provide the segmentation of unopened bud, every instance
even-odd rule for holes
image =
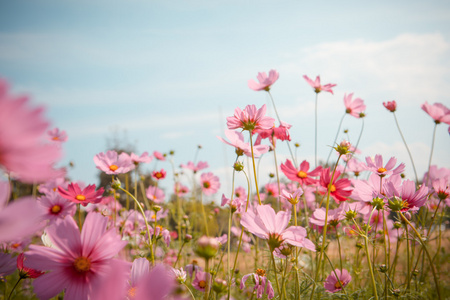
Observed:
[[[361,249],[365,246],[360,242],[357,242],[356,245],[357,248]]]
[[[195,251],[197,255],[206,259],[208,259],[212,258],[216,255],[218,250],[220,246],[219,242],[214,238],[209,237],[205,236],[200,237],[197,242],[197,247]]]
[[[351,220],[355,218],[357,216],[357,212],[352,210],[348,210],[350,211],[347,211],[345,215],[347,220]]]
[[[184,242],[186,243],[192,240],[192,235],[188,234],[186,234],[184,238]]]
[[[234,164],[233,168],[238,172],[242,171],[244,170],[244,166],[243,163],[242,163],[238,161]]]
[[[376,197],[378,198],[374,198],[372,202],[372,206],[376,208],[378,210],[384,209],[383,208],[385,204],[384,200],[380,198]]]
[[[384,264],[383,264],[379,266],[379,271],[382,273],[386,273],[387,271],[387,266]]]
[[[161,210],[161,206],[155,205],[152,207],[152,209],[155,213]]]
[[[114,190],[116,190],[120,189],[121,185],[121,183],[119,179],[117,178],[115,178],[112,183],[111,186]]]

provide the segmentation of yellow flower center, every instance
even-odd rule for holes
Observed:
[[[199,285],[200,288],[205,288],[206,286],[206,281],[202,280],[201,280],[198,285]]]
[[[57,141],[59,140],[59,137],[56,137],[56,136],[52,138],[52,140]]]
[[[85,257],[79,257],[73,262],[73,266],[76,271],[80,273],[85,273],[90,270],[91,263],[89,259]]]
[[[111,171],[116,171],[119,167],[118,166],[113,164],[114,165],[110,165],[109,168]]]
[[[330,192],[335,192],[336,190],[336,189],[335,185],[331,185],[330,190]]]
[[[204,182],[203,185],[204,188],[209,188],[210,187],[210,183],[208,182]]]
[[[260,276],[262,276],[262,277],[266,275],[266,271],[263,269],[257,268],[259,269],[256,269],[255,273]]]
[[[83,195],[77,195],[76,198],[78,201],[85,201],[86,199],[87,198]]]
[[[303,179],[307,177],[307,173],[303,171],[299,171],[297,174],[297,178],[298,177]]]
[[[335,284],[335,288],[338,289],[342,288],[342,281],[338,280]]]
[[[383,173],[387,171],[385,168],[382,167],[377,170],[379,173]]]
[[[133,287],[128,290],[128,294],[129,298],[134,298],[136,294],[136,287]]]
[[[57,205],[53,205],[55,206],[52,206],[51,211],[53,214],[56,214],[60,212],[61,210],[61,206]]]

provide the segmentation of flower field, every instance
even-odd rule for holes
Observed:
[[[436,128],[450,126],[450,109],[441,103],[423,103],[421,108],[434,124],[430,156],[420,158],[429,162],[426,174],[419,174],[396,116],[398,107],[394,100],[381,103],[386,109],[386,118],[391,118],[409,155],[409,162],[380,155],[366,156],[358,147],[363,132],[366,107],[364,100],[351,93],[344,95],[343,115],[326,161],[319,161],[317,154],[317,103],[323,93],[332,93],[337,84],[322,84],[319,75],[314,80],[305,75],[303,83],[311,87],[311,101],[315,101],[315,160],[308,161],[298,155],[289,131],[291,127],[278,113],[271,88],[280,77],[276,69],[248,81],[248,87],[256,92],[269,94],[274,114],[270,116],[266,105],[246,105],[226,114],[226,131],[218,137],[235,156],[230,191],[220,195],[221,181],[206,161],[176,162],[175,152],[161,153],[152,149],[142,153],[127,152],[120,149],[107,149],[93,157],[93,165],[101,172],[100,181],[84,183],[82,178],[68,178],[66,167],[58,167],[65,141],[70,138],[64,130],[50,127],[50,120],[46,119],[43,108],[31,105],[27,97],[13,93],[9,82],[0,78],[0,165],[2,172],[0,183],[0,299],[118,299],[395,299],[446,299],[450,297],[448,212],[450,204],[450,168],[433,164],[434,143],[436,138]],[[362,122],[359,137],[355,142],[340,139],[343,118],[355,118]],[[274,163],[269,180],[260,178],[258,168],[262,157],[273,157]],[[276,149],[281,145],[289,147],[289,158],[280,160]],[[405,165],[411,165],[414,172],[409,180],[404,176]],[[240,185],[236,179],[237,174],[245,176],[246,184]],[[152,165],[151,173],[142,172],[142,165]],[[188,174],[189,180],[182,178],[181,173]]]

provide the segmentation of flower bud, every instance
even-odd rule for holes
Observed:
[[[111,187],[115,190],[116,190],[120,189],[121,185],[121,183],[119,179],[117,178],[115,178],[111,184]]]
[[[186,243],[192,240],[192,235],[188,234],[186,234],[184,238],[184,242]]]
[[[243,163],[242,163],[238,161],[234,164],[233,168],[238,172],[242,171],[244,170],[244,166]]]
[[[200,237],[197,242],[197,247],[195,251],[197,255],[206,259],[208,259],[212,258],[216,255],[218,250],[220,246],[219,242],[214,238],[209,237],[205,236]]]
[[[361,249],[365,246],[360,242],[357,242],[356,245],[357,248]]]
[[[372,202],[372,206],[376,208],[378,210],[384,209],[383,208],[385,204],[384,200],[380,198],[376,197],[378,198],[374,198]]]
[[[396,197],[394,197],[390,200],[388,200],[388,205],[389,209],[390,209],[395,212],[403,209],[404,205],[402,200]]]
[[[345,215],[347,220],[351,220],[355,218],[356,218],[357,214],[357,212],[352,210],[350,210],[346,212]]]
[[[402,228],[402,223],[397,221],[395,223],[394,221],[394,225],[393,223],[395,229],[399,229]]]
[[[225,292],[227,288],[227,283],[226,281],[222,279],[216,278],[213,284],[213,287],[212,287],[215,292],[219,294],[220,293]]]
[[[382,273],[386,273],[387,271],[387,266],[384,264],[383,264],[379,266],[379,271]]]
[[[155,205],[152,207],[152,209],[155,213],[161,210],[161,206]]]

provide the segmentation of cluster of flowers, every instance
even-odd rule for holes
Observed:
[[[66,299],[186,299],[188,293],[203,293],[206,300],[212,291],[226,299],[248,293],[259,298],[285,295],[289,276],[295,276],[294,286],[298,284],[300,261],[303,256],[317,257],[316,273],[307,266],[302,267],[312,281],[312,297],[320,277],[322,261],[325,255],[330,263],[328,276],[323,281],[323,289],[331,293],[344,292],[352,279],[352,265],[348,262],[345,269],[339,243],[339,268],[335,268],[327,254],[327,228],[338,242],[341,228],[349,239],[382,241],[388,249],[397,242],[396,257],[400,238],[406,238],[409,246],[408,225],[420,232],[419,239],[430,236],[437,213],[442,206],[450,206],[450,169],[430,166],[421,183],[401,178],[406,165],[392,157],[386,162],[381,155],[360,160],[355,156],[361,151],[345,140],[333,148],[338,154],[338,160],[332,165],[310,167],[306,159],[297,165],[295,156],[276,166],[286,177],[259,187],[254,160],[277,148],[277,140],[289,143],[291,124],[266,116],[266,106],[247,105],[243,110],[236,108],[233,115],[227,118],[226,138],[217,138],[234,148],[237,158],[234,168],[236,172],[245,171],[244,164],[237,159],[245,157],[253,163],[255,194],[242,187],[235,188],[229,197],[222,195],[222,204],[229,216],[228,233],[215,237],[208,234],[212,220],[207,217],[203,196],[215,195],[220,187],[219,178],[211,172],[196,174],[209,167],[207,162],[181,164],[180,168],[191,171],[194,180],[191,188],[182,184],[176,176],[173,191],[176,201],[171,201],[157,183],[166,178],[166,170],[156,168],[151,174],[153,185],[145,187],[140,179],[139,165],[154,161],[166,161],[166,156],[156,151],[151,155],[109,151],[97,154],[93,159],[97,168],[112,177],[111,186],[100,186],[65,180],[65,170],[54,167],[61,154],[61,143],[67,141],[67,134],[57,128],[51,130],[40,109],[30,108],[27,99],[9,94],[7,82],[0,80],[0,166],[11,181],[0,181],[0,240],[4,251],[0,252],[0,276],[7,281],[18,273],[18,282],[8,286],[9,297],[18,291],[14,289],[22,279],[26,287],[32,279],[32,292],[40,299],[49,299],[63,292]],[[241,250],[248,255],[251,250],[260,247],[259,238],[264,242],[261,250],[269,254],[269,259],[256,260],[254,271],[240,277],[236,264]],[[258,73],[258,82],[251,80],[247,83],[252,90],[268,92],[279,77],[278,71],[272,70],[268,73]],[[365,102],[351,93],[344,96],[345,113],[357,118],[365,118]],[[450,124],[450,110],[443,105],[423,103],[422,109],[434,119],[436,125],[443,123]],[[14,196],[14,181],[37,184],[38,197],[29,196],[18,198]],[[323,91],[333,93],[334,84],[321,85],[319,76],[314,81],[304,76],[317,95]],[[416,225],[409,223],[422,207],[431,212],[432,219]],[[136,174],[134,195],[122,187],[119,176],[130,176]],[[201,205],[204,224],[197,223],[196,207],[186,216],[188,203],[194,201]],[[391,274],[397,261],[387,258],[383,273]],[[234,266],[230,266],[232,233],[235,238]],[[187,253],[205,261],[203,269],[196,260],[188,264]],[[397,107],[395,100],[382,104],[394,114]],[[374,277],[366,242],[366,254],[373,283]],[[399,287],[390,277],[393,295]],[[227,267],[221,266],[225,253],[228,260]],[[193,242],[192,251],[183,249],[185,245]],[[31,295],[30,289],[24,288],[22,293]],[[134,201],[134,209],[130,208],[129,198]],[[125,197],[127,201],[125,206],[119,200]],[[221,212],[217,207],[213,207],[216,215]],[[408,288],[411,276],[406,274]],[[220,260],[213,266],[209,265],[216,259]],[[373,295],[378,298],[375,284]],[[284,274],[279,273],[280,266],[284,268]],[[300,293],[297,285],[293,294]],[[138,197],[139,186],[143,195]]]

